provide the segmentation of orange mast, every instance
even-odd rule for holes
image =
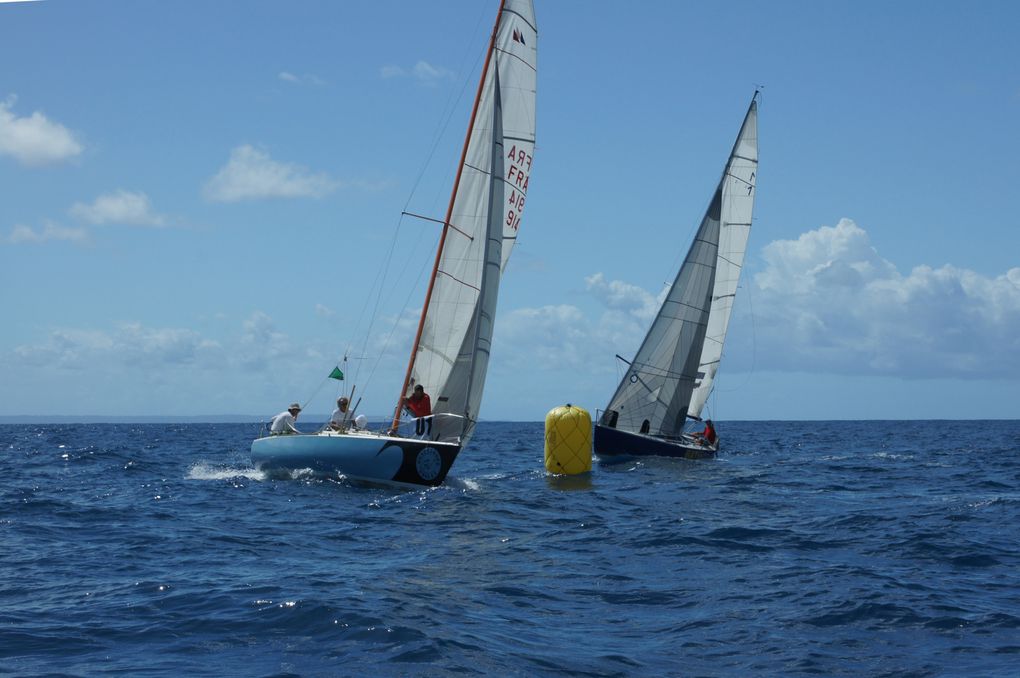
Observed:
[[[401,410],[418,349],[438,270],[448,231],[456,197],[482,93],[503,11],[505,0],[501,0],[482,71],[467,130],[464,144],[453,187],[433,269],[430,278],[415,338],[413,344],[406,373],[396,407],[391,429],[396,430],[399,424]]]

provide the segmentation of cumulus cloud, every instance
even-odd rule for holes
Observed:
[[[640,287],[618,280],[607,281],[601,272],[585,278],[587,289],[606,306],[611,309],[625,312],[632,315],[637,319],[651,321],[654,317],[664,298],[669,288],[664,288],[658,297],[654,296]]]
[[[762,250],[767,267],[755,276],[756,314],[766,367],[919,378],[934,377],[987,378],[1020,376],[1020,267],[993,278],[946,264],[938,268],[920,265],[905,275],[876,252],[864,230],[847,218],[832,227],[825,226],[801,235],[797,240],[775,241]]]
[[[12,96],[0,103],[0,155],[8,155],[13,157],[25,166],[39,166],[58,163],[79,155],[83,149],[82,145],[66,127],[50,120],[38,110],[27,117],[18,117],[12,110],[17,98]]]
[[[267,371],[278,360],[291,361],[296,354],[310,355],[308,350],[297,351],[289,337],[276,329],[274,321],[264,312],[256,311],[243,321],[237,331],[223,340],[211,339],[192,329],[169,327],[149,327],[137,322],[124,322],[109,330],[74,328],[57,328],[41,341],[16,347],[13,356],[22,364],[77,370],[102,369],[135,369],[158,370],[164,367],[174,368],[183,365],[201,365],[207,369],[244,367],[245,372]]]
[[[804,233],[798,239],[772,242],[761,250],[764,269],[741,285],[752,287],[738,294],[738,306],[746,304],[743,318],[738,310],[728,344],[731,365],[750,362],[752,353],[758,369],[909,378],[1020,378],[1020,267],[992,277],[949,265],[917,267],[905,275],[875,250],[864,230],[846,218],[833,227],[826,226]],[[611,371],[614,353],[628,358],[637,348],[663,298],[625,281],[607,279],[601,272],[586,278],[588,293],[602,305],[594,314],[570,305],[518,309],[501,316],[497,329],[496,359],[503,365]],[[746,297],[753,298],[754,335],[746,326],[751,305]],[[741,322],[747,331],[740,337]]]
[[[278,79],[294,84],[304,84],[318,86],[324,85],[325,81],[321,78],[313,74],[308,74],[298,75],[285,71],[281,71],[278,75]]]
[[[454,73],[448,69],[435,66],[425,61],[419,60],[412,68],[408,69],[394,65],[389,65],[385,66],[380,69],[380,75],[385,79],[403,77],[413,77],[419,84],[431,85],[445,79],[453,79]]]
[[[80,370],[113,363],[123,366],[147,366],[155,369],[163,365],[195,364],[203,359],[214,360],[219,357],[219,346],[217,342],[205,339],[192,330],[173,328],[147,328],[138,323],[125,323],[112,332],[96,330],[66,328],[54,330],[45,341],[35,344],[19,346],[14,349],[15,355],[26,364]]]
[[[66,228],[53,223],[47,223],[38,231],[24,225],[15,225],[6,240],[11,245],[30,244],[37,244],[49,241],[67,241],[77,243],[86,242],[88,238],[85,230],[80,228]]]
[[[205,184],[204,193],[206,199],[216,202],[235,202],[247,200],[274,198],[321,197],[337,189],[342,183],[322,173],[314,174],[304,167],[296,164],[276,162],[266,153],[249,145],[243,145],[233,149],[226,165]]]
[[[285,359],[294,352],[294,348],[288,336],[276,329],[275,323],[269,315],[261,311],[255,311],[243,324],[243,329],[240,339],[238,356],[244,366],[251,369],[267,369],[276,359]]]
[[[93,224],[120,224],[150,226],[163,226],[167,218],[153,212],[148,196],[142,192],[133,192],[121,189],[114,192],[98,196],[92,204],[75,203],[70,210],[70,215]]]

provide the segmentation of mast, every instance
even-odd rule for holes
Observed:
[[[394,431],[398,427],[403,400],[406,394],[423,330],[449,228],[455,201],[459,187],[485,81],[491,60],[504,7],[505,0],[501,0],[483,65],[459,163],[434,263],[424,301],[406,372],[397,402],[391,427]]]

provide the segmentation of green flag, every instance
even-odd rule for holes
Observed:
[[[340,367],[335,367],[330,374],[328,378],[336,379],[341,381],[344,380],[344,373],[338,368]]]

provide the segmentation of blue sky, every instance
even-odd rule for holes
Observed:
[[[502,289],[482,418],[536,420],[564,401],[597,410],[611,397],[620,371],[614,355],[631,356],[689,244],[756,85],[764,85],[759,124],[761,159],[754,226],[722,371],[708,414],[718,419],[1016,418],[1020,392],[1020,227],[1014,204],[1020,182],[1020,63],[1014,45],[1020,10],[1013,2],[851,2],[613,3],[535,0],[539,26],[538,142],[527,211]],[[136,415],[273,414],[295,399],[326,413],[337,390],[323,379],[344,352],[365,413],[386,413],[395,401],[438,232],[431,223],[399,217],[403,210],[442,218],[496,2],[91,2],[44,0],[0,5],[0,415]]]

